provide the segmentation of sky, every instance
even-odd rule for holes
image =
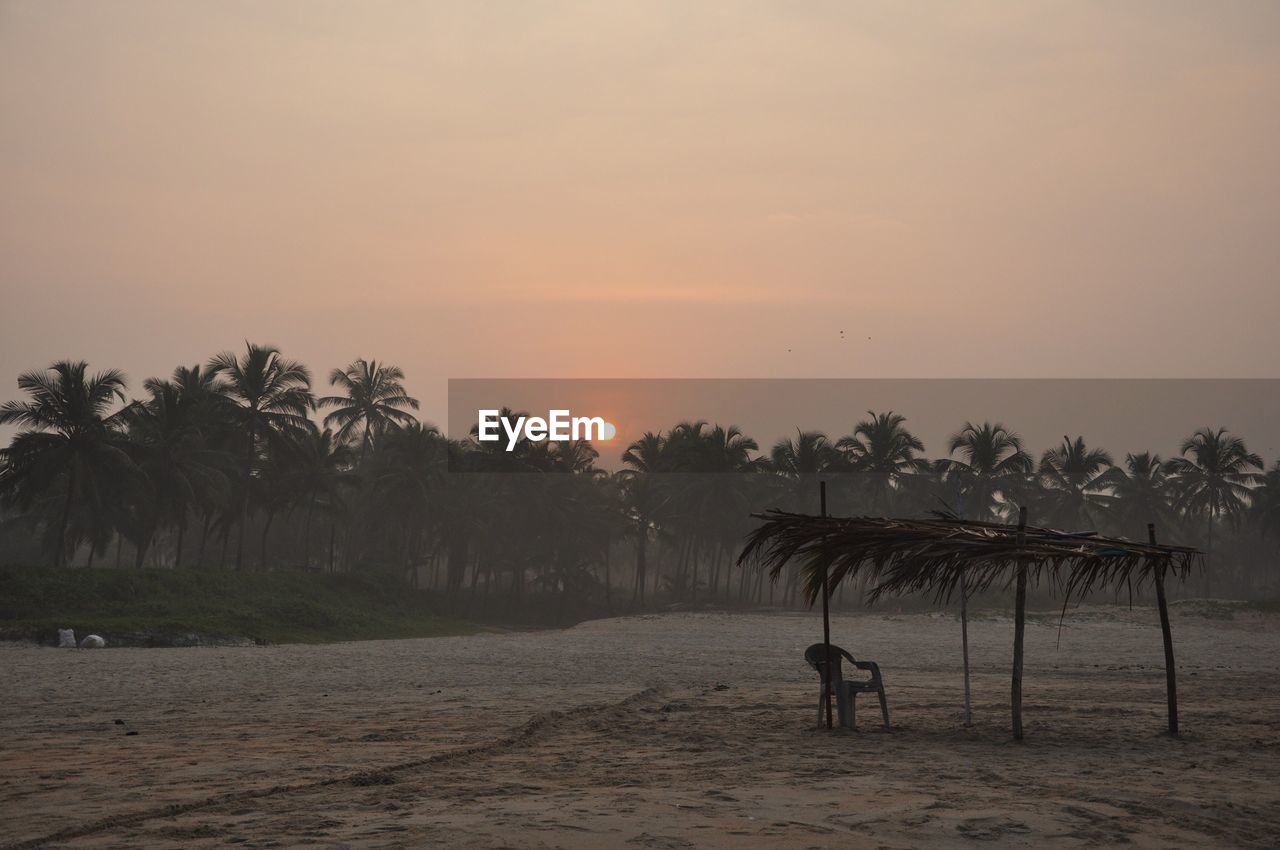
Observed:
[[[328,370],[364,356],[401,364],[428,420],[443,421],[448,379],[490,377],[1277,377],[1280,336],[1280,4],[1272,2],[749,2],[484,2],[271,0],[200,2],[0,0],[0,399],[16,397],[16,373],[68,357],[125,369],[134,384],[253,339],[310,363],[322,390]]]

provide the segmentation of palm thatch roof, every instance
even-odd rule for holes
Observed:
[[[794,560],[802,566],[809,603],[817,599],[826,575],[828,592],[850,577],[866,577],[869,601],[884,595],[929,592],[939,601],[949,600],[964,579],[967,594],[1009,585],[1022,565],[1032,581],[1048,580],[1069,598],[1100,588],[1138,588],[1159,574],[1185,578],[1192,569],[1203,566],[1202,554],[1193,548],[1139,543],[1119,538],[1106,538],[1091,532],[1071,533],[1045,528],[966,520],[941,511],[929,519],[849,518],[822,517],[773,510],[753,516],[764,521],[750,536],[738,560],[739,566],[758,560],[775,581],[786,563]]]

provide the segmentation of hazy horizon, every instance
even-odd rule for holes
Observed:
[[[450,438],[468,438],[479,410],[507,406],[518,412],[545,417],[550,409],[569,409],[573,415],[600,416],[616,426],[616,439],[595,442],[601,468],[620,469],[622,452],[646,431],[667,431],[681,421],[702,421],[736,426],[759,444],[759,454],[767,457],[775,441],[795,438],[798,430],[824,432],[834,440],[852,433],[870,410],[903,414],[906,428],[923,442],[925,458],[948,457],[947,441],[968,422],[997,421],[1016,432],[1033,458],[1060,445],[1063,437],[1083,437],[1090,448],[1105,449],[1122,466],[1127,454],[1149,452],[1167,458],[1177,456],[1182,442],[1197,429],[1226,427],[1270,463],[1280,456],[1280,380],[1016,380],[846,379],[514,380],[451,380],[448,420],[438,424]]]
[[[448,377],[1275,377],[1280,290],[1280,7],[1272,3],[1044,3],[886,6],[855,4],[324,3],[94,3],[0,2],[0,177],[6,188],[0,203],[0,399],[16,397],[15,375],[65,356],[126,370],[133,384],[250,341],[272,343],[311,366],[321,386],[329,369],[366,356],[402,365],[426,419],[442,424]]]

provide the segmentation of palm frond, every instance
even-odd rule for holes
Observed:
[[[1188,547],[1151,545],[1084,532],[1070,533],[1042,527],[1025,527],[964,519],[939,511],[932,519],[828,518],[773,510],[756,516],[764,522],[750,535],[737,563],[759,562],[775,580],[788,562],[796,561],[801,567],[810,604],[819,597],[825,575],[828,591],[851,577],[866,576],[870,598],[924,592],[939,600],[950,599],[963,578],[970,593],[1010,583],[1020,565],[1026,567],[1033,578],[1050,580],[1072,595],[1102,587],[1137,586],[1152,578],[1156,569],[1165,569],[1182,578],[1203,562],[1200,551]]]

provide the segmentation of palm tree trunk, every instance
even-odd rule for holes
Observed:
[[[1210,506],[1207,531],[1207,540],[1205,564],[1204,596],[1206,600],[1210,598],[1211,594],[1212,544],[1213,546],[1213,532],[1216,509],[1216,505],[1211,504]]]
[[[961,572],[960,581],[961,612],[962,646],[964,696],[964,709],[965,725],[969,727],[972,723],[971,708],[971,693],[969,647],[967,621],[967,589],[964,574]]]
[[[688,586],[690,602],[697,602],[698,567],[699,555],[696,543],[696,539],[692,539],[690,548],[689,559],[689,572],[690,576]]]
[[[255,429],[251,425],[248,435],[248,445],[242,479],[243,489],[242,496],[241,515],[239,527],[235,570],[239,571],[243,570],[245,536],[249,513],[249,495],[252,465],[256,439]]]
[[[367,511],[362,507],[357,507],[355,516],[350,513],[346,516],[344,524],[344,539],[343,556],[344,572],[352,573],[356,562],[363,553],[363,545],[364,538],[357,529],[365,530],[366,526],[359,520],[367,518]],[[365,485],[364,481],[360,485],[363,492]],[[362,504],[368,500],[362,499]]]
[[[468,541],[460,531],[453,531],[446,545],[446,589],[451,594],[456,594],[461,590],[469,553]]]
[[[175,548],[175,553],[174,570],[181,568],[181,563],[186,524],[185,517],[178,526]]]
[[[335,550],[337,522],[335,518],[330,524],[330,533],[328,549],[328,570],[329,574],[333,574],[335,570]]]
[[[676,546],[676,570],[672,574],[673,579],[671,583],[672,599],[678,599],[676,593],[683,593],[689,584],[689,540],[681,535]]]
[[[640,524],[637,539],[635,592],[633,594],[633,604],[637,601],[642,608],[644,604],[644,591],[647,563],[647,542],[648,534],[647,519]]]
[[[122,559],[122,544],[123,536],[117,531],[116,538],[116,549],[115,568],[120,570]]]
[[[139,569],[143,567],[145,558],[151,542],[153,532],[144,529],[136,546],[135,553],[135,567]]]
[[[200,569],[204,568],[204,556],[206,544],[211,522],[211,515],[205,514],[202,521],[202,529],[199,546],[198,547],[196,567]]]
[[[66,536],[78,478],[76,463],[73,457],[71,466],[68,472],[67,493],[59,524],[53,556],[53,568],[59,568],[64,566],[66,555]]]
[[[413,584],[415,590],[421,590],[421,575],[420,577],[422,563],[421,552],[421,534],[414,533],[411,537],[410,545],[412,558],[411,565]]]
[[[411,559],[410,550],[411,552],[410,532],[407,526],[401,530],[400,539],[400,557],[402,565],[402,573],[405,578],[410,579],[410,583],[417,583],[410,578],[409,574]],[[486,594],[488,590],[488,581],[486,581]]]
[[[306,569],[310,569],[310,548],[312,521],[317,498],[314,492],[309,503],[304,525],[303,540],[303,564]]]
[[[672,583],[673,599],[675,591],[684,587],[686,583],[687,569],[687,542],[684,537],[680,537],[677,545],[676,558],[676,562],[674,574],[674,582]]]
[[[606,611],[611,614],[613,610],[611,588],[610,559],[609,545],[606,543],[603,554],[604,583],[606,599]]]
[[[268,510],[261,538],[260,557],[260,570],[266,572],[268,567],[267,554],[267,548],[269,533],[276,514],[275,510]]]

